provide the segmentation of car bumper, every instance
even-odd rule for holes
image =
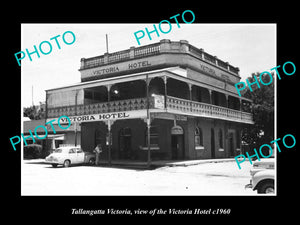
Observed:
[[[246,187],[243,188],[247,189],[245,188],[249,188],[253,189],[252,180],[250,180],[250,183],[244,186]]]
[[[252,189],[253,188],[252,184],[249,184],[245,185],[245,190],[247,188],[251,188]]]
[[[52,164],[62,164],[64,163],[57,160],[46,159],[45,162],[45,163]]]

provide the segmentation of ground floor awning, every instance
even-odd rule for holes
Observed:
[[[61,140],[65,140],[65,135],[63,134],[52,134],[54,135],[50,134],[48,136],[47,134],[47,139]]]

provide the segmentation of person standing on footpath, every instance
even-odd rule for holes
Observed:
[[[96,154],[96,160],[95,164],[98,165],[99,165],[99,158],[100,154],[102,151],[102,149],[101,144],[99,144],[95,147],[94,151]]]

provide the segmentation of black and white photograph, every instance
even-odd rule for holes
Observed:
[[[3,214],[10,222],[43,223],[98,224],[115,223],[115,219],[125,223],[130,219],[144,223],[169,217],[177,222],[214,223],[214,218],[224,222],[230,219],[237,223],[270,223],[278,218],[293,218],[297,213],[297,207],[291,204],[297,197],[296,187],[298,166],[297,139],[297,44],[295,6],[287,2],[265,6],[252,2],[231,3],[214,1],[210,5],[199,1],[199,6],[192,7],[186,3],[158,4],[151,2],[97,3],[87,2],[69,3],[66,9],[62,3],[50,3],[47,8],[41,3],[33,7],[16,6],[9,9],[3,21],[9,24],[3,31],[3,88],[2,121],[4,122],[2,139],[4,144],[1,167],[3,171]]]
[[[254,155],[253,147],[268,143],[275,139],[275,110],[274,84],[277,76],[264,74],[270,84],[255,82],[254,78],[276,66],[276,24],[180,24],[164,22],[156,26],[152,24],[22,24],[22,49],[25,53],[23,59],[18,59],[22,65],[22,82],[23,148],[21,186],[22,195],[168,195],[239,195],[276,194],[275,152],[267,147],[262,149],[264,156]],[[248,88],[234,85],[249,78]],[[251,157],[246,157],[247,151]],[[168,34],[161,33],[169,30]]]

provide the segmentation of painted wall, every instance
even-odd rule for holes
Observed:
[[[211,142],[212,138],[212,134],[211,129],[214,129],[214,134],[215,158],[226,158],[234,156],[238,154],[239,142],[237,139],[239,137],[241,126],[237,123],[228,122],[219,120],[189,117],[186,121],[184,120],[176,121],[176,124],[182,127],[184,132],[184,159],[208,159],[212,158],[212,146]],[[131,147],[130,156],[125,159],[132,160],[138,160],[147,161],[147,156],[146,133],[147,129],[146,122],[141,119],[130,119],[128,120],[119,120],[114,122],[112,126],[112,144],[111,151],[112,159],[122,159],[122,153],[120,149],[120,132],[122,128],[129,127],[131,130]],[[107,125],[103,122],[90,122],[81,124],[81,146],[86,151],[93,151],[97,143],[101,142],[103,150],[101,157],[104,159],[108,159],[108,147],[106,144]],[[171,129],[174,125],[174,121],[172,120],[155,118],[150,125],[157,126],[158,134],[158,144],[159,148],[156,148],[151,151],[151,159],[154,160],[172,159],[172,155],[171,138],[172,140]],[[203,140],[203,147],[195,149],[195,129],[197,125],[202,130]],[[74,134],[72,138],[68,139],[72,142],[74,141]],[[220,141],[220,130],[222,133]]]

